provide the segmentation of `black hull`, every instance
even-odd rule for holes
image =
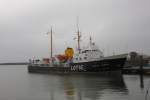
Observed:
[[[112,72],[121,71],[126,60],[126,58],[119,58],[115,59],[106,59],[98,61],[87,62],[79,63],[71,63],[67,66],[59,66],[55,67],[45,66],[44,67],[39,65],[31,65],[33,64],[28,65],[28,71],[31,72],[46,73],[97,73],[104,72],[104,73],[108,72]]]

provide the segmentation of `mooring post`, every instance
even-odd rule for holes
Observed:
[[[144,88],[143,73],[143,56],[141,54],[140,59],[140,72],[139,70],[140,78],[140,87],[143,88]]]

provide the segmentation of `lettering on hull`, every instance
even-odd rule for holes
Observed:
[[[72,66],[71,67],[71,71],[86,71],[86,68],[85,70],[84,65],[74,65]]]

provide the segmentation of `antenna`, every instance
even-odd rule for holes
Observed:
[[[78,15],[76,21],[77,31],[79,31],[79,19]]]
[[[90,46],[92,43],[92,37],[90,35]]]

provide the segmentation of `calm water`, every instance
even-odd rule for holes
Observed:
[[[150,80],[150,76],[144,76],[144,88],[140,88],[140,80],[138,75],[125,75],[121,77],[119,76],[111,76],[111,77],[99,75],[98,76],[94,75],[74,75],[70,76],[66,75],[57,75],[37,74],[29,74],[27,71],[27,67],[25,66],[0,66],[0,100],[144,100],[145,92],[147,87]],[[147,100],[150,100],[150,94],[149,94]]]

